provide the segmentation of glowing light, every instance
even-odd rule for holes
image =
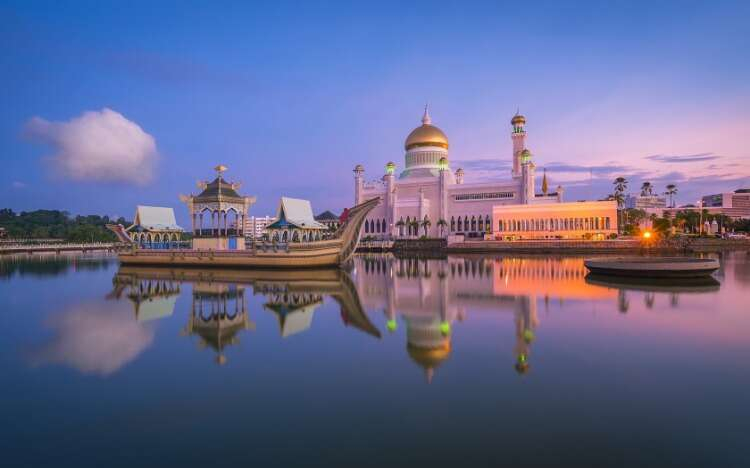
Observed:
[[[440,323],[440,330],[443,335],[447,335],[450,334],[451,328],[451,326],[449,322],[445,321]]]
[[[652,235],[651,231],[646,231],[643,233],[643,237],[646,239],[650,239],[652,236]]]
[[[391,332],[394,332],[397,328],[397,323],[395,319],[390,319],[392,320],[388,320],[386,325],[388,330]]]

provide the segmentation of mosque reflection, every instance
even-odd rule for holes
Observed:
[[[718,290],[720,284],[712,278],[695,283],[667,284],[647,280],[637,284],[588,278],[582,258],[566,257],[529,257],[493,258],[465,256],[435,260],[373,255],[355,257],[354,277],[366,309],[384,310],[388,331],[396,331],[398,315],[402,318],[406,328],[408,354],[425,371],[427,380],[431,381],[437,368],[450,357],[453,324],[465,320],[469,310],[472,314],[508,312],[513,317],[515,334],[513,347],[514,367],[519,374],[526,374],[531,366],[531,349],[536,338],[536,330],[539,325],[538,301],[548,310],[553,299],[561,309],[568,302],[577,305],[593,301],[615,303],[621,312],[628,311],[630,296],[636,291],[643,295],[646,308],[652,308],[657,294],[666,293],[672,306],[676,306],[680,293],[704,293]]]
[[[431,383],[437,371],[452,355],[455,336],[468,315],[506,314],[513,325],[513,336],[497,337],[512,358],[507,363],[520,375],[526,374],[532,367],[532,351],[540,324],[538,307],[549,313],[551,306],[559,310],[569,305],[574,309],[592,301],[613,304],[622,312],[628,312],[633,298],[643,296],[645,308],[652,308],[658,295],[665,294],[673,307],[682,293],[704,293],[718,290],[720,284],[715,280],[681,284],[588,276],[582,258],[564,257],[491,258],[466,256],[435,260],[396,257],[388,255],[360,255],[355,257],[349,270],[311,270],[287,271],[171,269],[121,266],[113,281],[115,287],[109,297],[130,301],[137,321],[143,322],[171,316],[187,283],[191,290],[190,308],[181,334],[197,339],[200,348],[213,350],[217,364],[227,363],[227,349],[237,344],[246,333],[256,329],[256,323],[250,318],[248,297],[261,296],[261,311],[275,315],[279,333],[284,339],[302,333],[311,328],[316,313],[327,297],[334,299],[340,307],[342,324],[379,339],[382,335],[365,311],[382,311],[386,330],[395,337],[403,326],[407,355],[423,370],[427,381]]]

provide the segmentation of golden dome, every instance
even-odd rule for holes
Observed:
[[[437,127],[430,124],[425,124],[413,130],[408,136],[405,142],[405,148],[407,151],[415,147],[430,146],[437,146],[447,149],[449,145],[447,137],[442,130]]]
[[[414,129],[408,136],[405,142],[405,148],[407,151],[415,147],[428,146],[436,146],[448,149],[448,141],[447,137],[443,131],[437,127],[431,124],[431,119],[429,115],[427,107],[425,107],[425,111],[422,120],[422,125]]]
[[[524,116],[517,113],[516,113],[511,120],[511,125],[523,124],[527,123]]]
[[[451,349],[450,342],[446,341],[444,344],[436,348],[425,348],[407,345],[407,351],[412,360],[425,369],[429,369],[436,368],[450,356]]]

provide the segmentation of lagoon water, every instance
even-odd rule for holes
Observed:
[[[446,260],[399,259],[383,255],[356,256],[349,272],[329,271],[283,273],[216,270],[173,270],[119,267],[115,258],[94,256],[0,257],[0,416],[0,444],[5,466],[689,466],[750,466],[750,261],[744,251],[720,255],[721,267],[712,280],[685,285],[587,278],[581,257],[450,257]]]

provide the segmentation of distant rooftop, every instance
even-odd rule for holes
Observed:
[[[315,215],[315,220],[318,221],[338,221],[340,217],[327,210],[322,213],[316,216]]]

